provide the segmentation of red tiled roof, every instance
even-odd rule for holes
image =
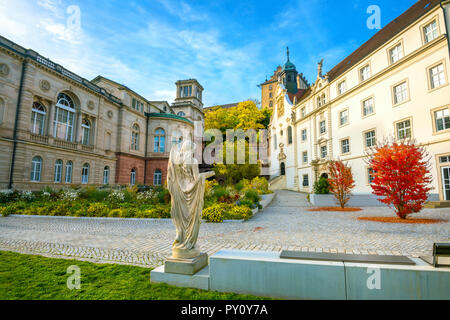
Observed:
[[[306,89],[299,89],[296,94],[293,94],[289,92],[287,92],[289,98],[292,103],[294,103],[294,99],[295,97],[297,102],[298,102],[308,90]]]
[[[373,52],[398,34],[414,22],[439,5],[440,0],[420,0],[412,6],[406,11],[378,32],[370,39],[332,69],[328,72],[329,80],[332,81],[360,62]]]

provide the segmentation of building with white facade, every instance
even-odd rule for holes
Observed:
[[[372,192],[370,185],[371,171],[364,160],[368,149],[378,141],[391,137],[398,139],[412,138],[425,147],[431,156],[431,172],[433,177],[431,198],[435,200],[450,200],[450,125],[449,46],[448,33],[450,22],[450,1],[420,0],[400,16],[389,24],[327,73],[322,75],[322,61],[319,65],[316,81],[305,90],[300,89],[296,92],[289,92],[280,78],[274,89],[275,99],[274,111],[270,126],[270,149],[271,177],[279,177],[278,187],[305,192],[312,192],[313,184],[320,176],[328,174],[327,165],[330,160],[339,159],[350,163],[356,183],[355,194],[368,194]]]

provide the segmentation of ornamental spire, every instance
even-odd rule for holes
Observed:
[[[287,61],[290,61],[289,56],[289,47],[287,47]]]

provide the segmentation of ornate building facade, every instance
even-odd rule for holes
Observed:
[[[274,111],[270,126],[271,177],[280,176],[278,183],[280,187],[305,192],[312,192],[313,183],[321,176],[328,174],[327,165],[330,160],[340,159],[350,164],[356,183],[355,193],[370,194],[371,172],[365,161],[368,149],[379,141],[391,137],[398,139],[414,139],[420,144],[426,147],[431,156],[431,171],[433,179],[431,199],[436,200],[450,200],[450,119],[449,52],[448,27],[450,23],[450,1],[420,0],[327,73],[322,74],[322,60],[319,64],[315,83],[303,90],[299,89],[295,94],[278,76],[274,98]],[[288,58],[288,67],[292,68]]]
[[[166,177],[168,158],[171,147],[185,139],[194,140],[195,130],[202,131],[204,119],[202,97],[203,88],[195,78],[176,82],[177,98],[172,105],[164,101],[150,101],[123,85],[101,76],[89,81],[29,49],[24,48],[0,36],[0,189],[11,188],[36,190],[48,185],[58,188],[74,184],[99,185],[163,185]]]

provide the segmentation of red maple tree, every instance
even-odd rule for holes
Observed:
[[[407,215],[420,211],[423,207],[423,203],[427,201],[428,197],[428,192],[433,189],[429,185],[432,181],[429,168],[429,157],[424,148],[416,145],[414,141],[401,141],[391,143],[385,142],[373,148],[372,153],[369,157],[368,163],[373,170],[373,181],[371,185],[374,194],[378,196],[385,197],[378,200],[390,206],[394,206],[397,216],[402,219],[406,219]]]
[[[351,191],[355,186],[355,182],[353,178],[352,172],[350,167],[345,164],[341,161],[331,161],[329,165],[330,178],[328,180],[330,187],[330,192],[335,196],[341,207],[341,208],[345,208],[345,206],[350,199]]]

